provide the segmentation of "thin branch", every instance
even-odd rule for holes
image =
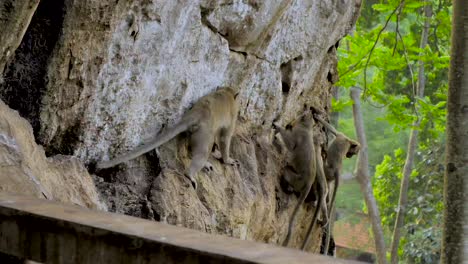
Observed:
[[[392,12],[388,17],[383,27],[379,32],[375,41],[369,53],[364,69],[364,87],[363,94],[366,95],[367,89],[367,69],[370,59],[375,48],[383,31],[385,30],[388,25],[389,22],[392,17],[404,2],[404,0],[401,0],[399,4]]]
[[[396,20],[395,38],[395,44],[393,49],[392,56],[396,55],[395,54],[395,52],[397,48],[398,41],[399,27],[399,23],[401,12],[402,9],[400,7],[396,16],[397,19]]]
[[[412,89],[413,101],[416,96],[416,89],[414,81],[414,74],[408,57],[408,53],[402,37],[399,31],[398,34],[398,35],[401,41],[403,48],[405,60],[406,60],[408,68],[410,72],[411,77]]]
[[[368,100],[364,100],[366,101],[366,103],[375,108],[380,109],[387,107],[389,104],[390,106],[390,102],[389,102],[385,104],[383,104],[379,106],[380,105],[375,105],[375,104]]]
[[[439,27],[440,23],[438,20],[433,27],[433,37],[434,41],[433,41],[435,49],[438,53],[439,51],[440,53],[439,42],[437,35],[438,25]]]
[[[345,72],[340,75],[342,77],[344,76],[353,70],[359,65],[361,64],[363,59],[367,57],[369,55],[369,51],[368,53],[366,53],[363,57],[359,59],[359,61],[349,67]]]
[[[370,56],[378,41],[382,32],[384,31],[387,26],[391,18],[399,8],[401,6],[402,6],[403,1],[401,1],[397,8],[393,11],[387,19],[387,20],[383,28],[379,32],[374,44],[373,47],[354,64],[349,67],[348,70],[347,70],[340,75],[342,77],[344,76],[353,70],[362,63],[362,60]]]

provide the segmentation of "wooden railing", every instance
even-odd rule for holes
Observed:
[[[283,248],[272,245],[247,241],[211,234],[118,214],[89,210],[76,206],[72,206],[35,198],[5,193],[0,193],[0,252],[21,258],[46,263],[78,263],[82,264],[91,263],[95,264],[120,263],[284,263],[288,264],[299,263],[351,263],[351,262],[303,252],[298,250]]]

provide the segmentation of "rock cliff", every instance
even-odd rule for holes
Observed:
[[[58,155],[48,158],[46,156],[43,148],[35,143],[31,126],[25,119],[20,117],[17,112],[12,110],[0,100],[0,191],[5,192],[27,194],[40,198],[52,199],[67,203],[79,205],[94,209],[106,210],[106,205],[101,200],[91,177],[80,160],[71,156]]]
[[[294,119],[306,104],[328,113],[330,106],[330,88],[337,79],[336,64],[336,48],[340,39],[351,30],[359,14],[360,0],[273,0],[269,1],[247,0],[154,0],[132,1],[91,0],[87,1],[65,0],[63,10],[55,15],[64,19],[58,30],[58,40],[45,40],[52,48],[45,64],[44,82],[37,85],[41,101],[39,107],[23,110],[30,120],[36,120],[35,133],[49,155],[71,155],[79,159],[91,169],[96,161],[108,159],[131,149],[155,135],[164,126],[174,124],[194,101],[221,86],[233,86],[240,90],[240,113],[230,155],[241,162],[239,167],[227,166],[212,158],[213,171],[201,171],[197,177],[199,188],[195,191],[182,173],[190,160],[186,137],[182,135],[153,151],[136,159],[113,168],[95,172],[94,180],[109,210],[214,233],[270,243],[278,243],[284,238],[289,217],[298,198],[281,190],[279,181],[285,156],[276,145],[271,125],[274,119],[285,125]],[[310,201],[300,213],[292,244],[298,247],[311,219],[314,203]],[[13,62],[6,70],[7,77],[16,71],[20,64]],[[48,15],[41,7],[51,1],[45,0],[39,4],[37,15]],[[315,132],[326,145],[324,133],[317,125]],[[29,52],[27,47],[20,48],[16,56]],[[3,92],[3,98],[8,104],[13,99]],[[310,249],[316,250],[319,244],[317,237]]]

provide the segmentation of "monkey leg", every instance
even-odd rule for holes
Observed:
[[[339,174],[337,173],[336,172],[334,181],[333,183],[333,192],[331,196],[329,203],[328,201],[328,207],[330,213],[334,205],[336,197],[338,186],[339,188]],[[332,190],[332,188],[330,186],[332,182],[330,182],[329,189],[330,190]],[[329,194],[328,196],[330,196]]]
[[[205,171],[210,172],[214,170],[214,166],[208,161],[206,161],[203,168]]]
[[[335,183],[334,181],[335,186],[334,187],[332,196],[329,207],[330,217],[329,222],[327,226],[327,234],[325,248],[325,252],[328,252],[330,237],[333,231],[333,224],[334,224],[331,219],[332,218],[332,214],[335,210],[335,203],[336,195],[339,184],[339,175],[338,172],[335,176]]]
[[[229,162],[224,162],[224,160],[221,151],[220,151],[217,149],[215,149],[211,154],[213,155],[211,156],[218,160],[221,160],[224,164],[235,165],[239,165],[239,162],[237,160],[230,158],[229,157]]]
[[[230,147],[232,136],[234,132],[234,126],[232,126],[226,129],[222,129],[221,132],[219,140],[219,145],[223,162],[223,163],[231,165],[238,165],[239,162],[237,160],[230,158]]]
[[[194,189],[197,189],[197,184],[195,178],[196,174],[204,167],[207,162],[209,154],[211,150],[211,146],[213,145],[213,138],[212,134],[202,127],[201,127],[191,135],[190,143],[192,151],[192,158],[190,166],[186,175],[190,180]]]
[[[295,192],[300,192],[303,190],[304,186],[304,182],[301,175],[299,175],[291,165],[286,165],[288,166],[284,167],[283,176],[284,180],[292,187]]]
[[[322,198],[322,200],[320,204],[317,204],[318,208],[319,206],[323,215],[322,224],[323,226],[328,225],[329,221],[329,213],[328,209],[327,204],[324,198]],[[326,197],[327,194],[322,190],[319,195],[319,196],[324,197]]]
[[[317,179],[319,185],[316,189],[320,192],[318,194],[321,198],[322,196],[321,202],[316,205],[321,208],[323,215],[323,225],[327,225],[329,218],[329,212],[327,203],[328,191],[329,190],[328,185],[324,171],[323,162],[323,161],[320,154],[321,154],[321,149],[319,145],[317,145],[315,149],[316,149],[316,153]]]
[[[295,139],[293,136],[293,132],[292,134],[290,130],[287,130],[281,127],[277,127],[278,130],[281,135],[282,139],[289,151],[293,151],[293,150],[295,146]]]
[[[285,239],[283,242],[282,246],[288,246],[291,237],[292,231],[292,230],[295,224],[297,214],[300,208],[301,207],[310,191],[312,185],[311,181],[304,186],[303,187],[301,191],[301,195],[299,198],[298,203],[295,208],[291,216],[290,223],[289,221],[288,231]]]
[[[319,195],[318,199],[318,203],[315,209],[311,224],[310,225],[306,234],[306,236],[303,243],[301,247],[302,250],[305,250],[310,240],[312,233],[314,227],[316,223],[318,218],[321,211],[320,208],[320,204],[322,204],[322,200],[325,198],[320,195]],[[317,188],[321,188],[316,185],[315,184],[316,188],[315,192],[321,194]]]
[[[330,210],[329,222],[328,223],[326,226],[326,233],[324,249],[324,254],[328,256],[330,241],[332,235],[334,222],[335,208],[333,205]]]
[[[283,168],[283,170],[282,174],[280,178],[280,185],[283,192],[287,194],[298,193],[297,189],[293,188],[292,183],[293,182],[295,181],[293,180],[299,176],[297,174],[290,165],[287,165],[287,166]],[[287,177],[286,175],[287,173]]]

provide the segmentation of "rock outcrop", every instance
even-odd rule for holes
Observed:
[[[340,39],[351,30],[359,13],[360,0],[277,0],[267,1],[245,0],[195,0],[191,1],[169,0],[123,1],[95,0],[83,1],[65,0],[65,14],[59,39],[48,61],[45,92],[42,99],[39,138],[49,154],[73,155],[90,167],[97,161],[111,158],[135,147],[147,139],[155,136],[162,127],[176,122],[187,108],[199,98],[221,86],[232,86],[238,89],[241,107],[237,129],[231,148],[231,156],[241,161],[239,167],[226,166],[211,158],[214,171],[203,171],[197,176],[199,188],[196,192],[182,174],[190,159],[186,138],[182,135],[150,153],[114,168],[96,172],[95,181],[110,210],[210,232],[270,243],[278,243],[284,238],[290,213],[297,202],[297,196],[282,192],[279,181],[285,156],[277,146],[271,126],[274,119],[285,125],[294,119],[306,104],[327,112],[330,107],[330,88],[337,78],[336,67],[336,48]],[[299,245],[311,220],[314,204],[310,201],[299,214],[292,245]],[[317,139],[326,145],[324,133],[317,124],[316,131]],[[316,238],[310,250],[317,250],[319,242]]]
[[[57,155],[48,159],[42,147],[36,144],[32,131],[31,125],[15,111],[12,110],[0,100],[0,191],[14,193],[18,193],[35,196],[39,198],[43,198],[57,200],[66,203],[75,204],[94,209],[106,210],[106,204],[101,201],[94,183],[91,177],[83,165],[81,161],[74,157],[69,156]]]
[[[0,5],[0,36],[2,36],[0,39],[0,82],[2,82],[2,76],[5,66],[13,56],[21,41],[27,29],[33,15],[39,3],[39,0],[4,0]]]

